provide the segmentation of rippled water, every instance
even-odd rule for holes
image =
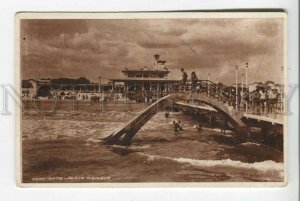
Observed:
[[[23,155],[23,182],[36,182],[35,178],[62,176],[63,180],[43,180],[38,182],[173,182],[205,182],[218,181],[222,182],[251,181],[283,181],[283,158],[282,154],[256,143],[237,143],[229,131],[225,134],[221,134],[219,129],[204,128],[202,132],[196,131],[194,119],[181,113],[171,113],[171,118],[165,119],[163,111],[157,114],[141,128],[135,137],[131,145],[127,147],[115,146],[106,146],[100,143],[102,139],[120,127],[136,114],[132,113],[108,111],[100,113],[87,113],[83,112],[78,114],[60,113],[49,116],[43,116],[32,113],[24,114],[22,123]],[[181,120],[184,130],[175,135],[172,120]],[[82,177],[80,181],[67,180],[68,175]],[[99,181],[88,178],[98,176]]]

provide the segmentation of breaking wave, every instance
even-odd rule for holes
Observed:
[[[251,177],[257,177],[265,181],[276,178],[275,180],[279,181],[283,181],[284,173],[284,163],[278,163],[274,161],[270,160],[263,161],[261,162],[247,163],[239,161],[229,159],[217,160],[202,160],[186,158],[174,158],[162,156],[139,153],[140,154],[146,156],[148,161],[152,161],[164,159],[172,160],[184,164],[199,167],[213,171],[225,173],[231,175],[231,176],[235,174],[251,175]],[[274,177],[270,177],[271,174]]]

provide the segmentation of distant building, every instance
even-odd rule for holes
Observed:
[[[173,80],[168,78],[169,71],[166,66],[166,61],[160,59],[160,55],[156,54],[154,56],[154,66],[152,70],[145,67],[138,69],[132,69],[124,68],[122,71],[124,78],[113,78],[109,79],[112,83],[114,91],[116,84],[121,83],[124,85],[124,91],[147,91],[168,92],[173,91],[177,83],[178,85],[179,80]]]
[[[40,86],[41,84],[48,85],[46,84],[51,84],[51,79],[35,79],[37,80],[33,80],[36,81]]]
[[[274,89],[278,91],[280,93],[282,93],[283,89],[283,86],[280,84],[276,84],[275,82],[271,81],[267,81],[264,83],[260,82],[256,82],[250,83],[248,85],[250,93],[251,92],[256,90],[257,89]]]
[[[22,84],[21,88],[22,86],[21,93],[22,93],[21,96],[23,98],[32,98],[36,95],[37,85],[38,85],[37,81],[33,79],[28,79],[30,80],[22,80],[22,82],[21,86]]]

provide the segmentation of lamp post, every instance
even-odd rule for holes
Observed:
[[[210,83],[209,85],[210,77],[210,73],[209,71],[208,76],[207,81],[208,79],[207,83],[208,97],[210,96]]]
[[[236,83],[235,81],[236,87],[236,102],[235,100],[236,104],[235,102],[236,107],[236,111],[238,109],[237,105],[238,107],[238,87],[237,82],[238,70],[238,66],[236,66],[235,73],[236,71],[235,76],[236,81],[235,79]]]
[[[247,91],[248,87],[248,63],[246,63],[246,84],[245,82],[246,86],[245,85]]]
[[[242,81],[241,85],[242,83],[241,88],[242,93],[244,90],[244,86],[243,88],[244,84],[244,73],[242,73]]]
[[[245,85],[246,89],[246,93],[249,93],[248,84],[248,63],[246,63],[246,87]],[[248,101],[246,101],[246,113],[248,113]]]

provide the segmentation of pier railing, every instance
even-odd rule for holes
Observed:
[[[176,93],[202,94],[215,99],[223,103],[233,107],[236,111],[242,111],[246,113],[265,116],[271,116],[275,118],[277,114],[282,114],[284,110],[284,106],[281,94],[273,94],[272,98],[268,97],[266,92],[260,92],[257,90],[251,92],[246,88],[242,88],[238,87],[238,91],[236,94],[236,87],[231,86],[227,86],[223,84],[219,83],[215,83],[209,80],[199,80],[193,83],[191,82],[184,83],[186,84],[181,83],[176,86]],[[259,93],[264,93],[265,98],[261,98],[261,94]]]

